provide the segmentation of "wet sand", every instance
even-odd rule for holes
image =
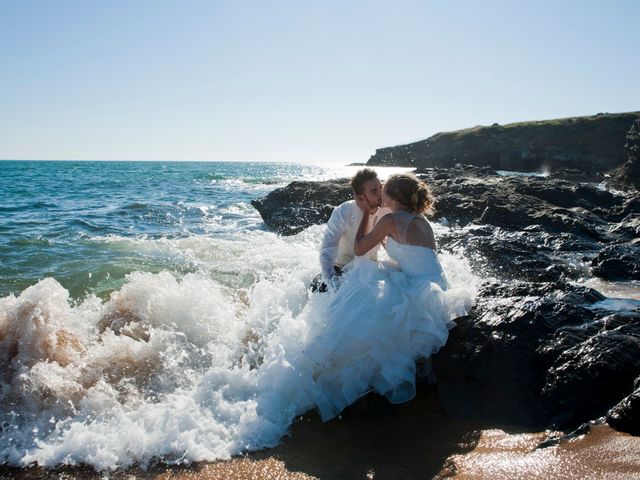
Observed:
[[[399,406],[390,406],[379,397],[367,397],[346,411],[342,418],[323,424],[315,414],[304,415],[292,426],[291,433],[278,447],[224,461],[176,467],[160,465],[146,471],[135,469],[100,475],[86,468],[66,468],[54,470],[0,468],[0,479],[84,479],[95,478],[177,480],[189,479],[208,480],[265,479],[299,480],[316,478],[324,480],[375,479],[548,479],[640,479],[640,438],[617,432],[605,425],[593,426],[588,434],[545,448],[536,448],[542,441],[559,434],[555,432],[522,432],[494,429],[464,421],[448,419],[433,392],[427,391],[419,394],[413,402]]]
[[[545,433],[509,434],[501,430],[489,430],[483,431],[475,448],[469,454],[452,456],[449,460],[454,467],[453,479],[546,479],[550,478],[563,479],[640,479],[640,438],[618,432],[605,425],[593,426],[589,433],[568,441],[562,442],[556,446],[536,449],[537,445],[549,435]]]

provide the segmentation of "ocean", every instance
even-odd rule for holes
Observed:
[[[153,273],[168,271],[179,274],[206,272],[210,278],[238,287],[249,285],[256,270],[249,268],[242,258],[248,242],[270,236],[250,201],[294,180],[317,180],[351,176],[357,167],[299,165],[270,163],[200,162],[130,162],[12,161],[0,163],[0,280],[0,295],[17,294],[46,277],[54,277],[76,300],[92,293],[103,299],[123,285],[127,274],[138,271]]]
[[[143,467],[156,463],[180,464],[229,458],[234,455],[277,445],[288,431],[295,415],[286,404],[264,397],[265,388],[277,389],[280,368],[286,368],[287,353],[296,351],[321,328],[310,321],[308,284],[319,271],[318,250],[325,226],[313,226],[296,235],[284,237],[268,231],[250,201],[293,181],[350,177],[359,167],[334,165],[316,166],[302,164],[197,162],[4,161],[0,163],[0,351],[0,462],[14,466],[54,466],[85,464],[102,471],[135,465]],[[476,281],[462,253],[441,255],[450,281],[468,285]],[[380,168],[381,177],[402,169]],[[436,236],[448,227],[436,224]]]

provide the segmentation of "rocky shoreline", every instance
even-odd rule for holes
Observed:
[[[440,250],[464,251],[478,277],[487,279],[481,286],[477,302],[467,317],[459,318],[446,346],[433,359],[439,398],[451,418],[463,418],[495,426],[517,426],[531,430],[558,429],[569,432],[590,421],[604,420],[620,431],[640,435],[640,301],[630,300],[623,306],[584,284],[584,279],[597,278],[606,281],[625,282],[640,297],[640,193],[631,177],[607,178],[582,171],[559,169],[546,176],[499,175],[492,167],[459,165],[448,168],[419,169],[416,173],[428,183],[436,196],[434,219],[452,226],[448,235],[438,238]],[[347,179],[325,182],[295,182],[253,202],[269,228],[285,235],[296,233],[313,224],[326,222],[334,206],[351,197]],[[628,174],[638,169],[640,138],[640,120],[636,121],[626,137],[627,161],[623,164]]]

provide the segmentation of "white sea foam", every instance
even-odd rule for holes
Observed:
[[[499,170],[495,171],[501,176],[514,176],[537,177],[547,177],[550,175],[550,171],[547,169],[543,169],[542,171],[532,172],[515,171]]]
[[[627,298],[609,298],[592,304],[587,308],[594,309],[600,309],[610,311],[627,311],[640,309],[640,300]]]
[[[635,280],[627,281],[620,281],[616,282],[608,281],[594,277],[595,278],[589,278],[577,283],[597,290],[604,295],[612,298],[623,299],[640,300],[640,281]]]
[[[112,242],[123,248],[155,250],[163,255],[181,256],[198,267],[196,272],[179,276],[166,272],[155,274],[136,271],[127,277],[125,284],[105,301],[92,296],[76,303],[55,279],[46,278],[18,295],[0,299],[1,420],[0,455],[3,461],[13,465],[37,464],[47,466],[83,463],[105,470],[158,461],[177,463],[225,458],[241,452],[276,445],[305,405],[303,400],[292,406],[277,394],[280,389],[293,387],[292,360],[323,327],[315,313],[324,309],[331,295],[308,295],[307,286],[318,270],[317,247],[325,227],[319,225],[289,238],[262,231],[244,232],[232,240],[200,236],[177,239],[133,239],[106,237],[99,241]],[[440,255],[450,282],[467,286],[475,282],[464,259],[452,254]],[[228,275],[250,278],[244,286],[228,280]]]
[[[602,191],[606,191],[614,195],[624,197],[627,195],[625,191],[617,189],[605,180],[596,185],[596,189],[597,188]]]

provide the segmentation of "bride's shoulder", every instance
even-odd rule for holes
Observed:
[[[395,219],[393,212],[391,212],[381,216],[378,221],[378,223],[393,223],[395,222],[394,218]]]
[[[376,221],[375,228],[381,231],[386,235],[395,236],[397,233],[397,226],[394,216],[391,212],[384,215]]]

